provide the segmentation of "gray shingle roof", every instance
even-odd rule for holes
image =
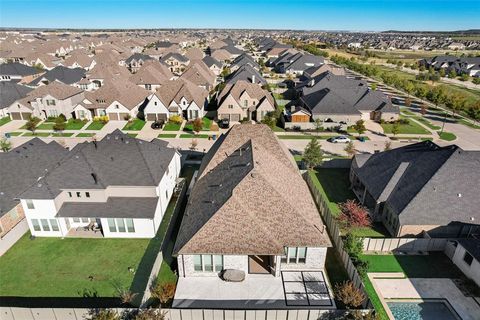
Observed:
[[[62,160],[60,165],[20,195],[21,198],[30,199],[51,199],[60,193],[62,189],[104,189],[108,186],[157,186],[163,176],[166,168],[176,153],[175,149],[167,147],[168,143],[156,139],[151,142],[147,142],[130,137],[119,130],[117,130],[96,143],[86,142],[79,144],[69,152],[69,156]],[[93,178],[92,174],[96,174],[97,182]]]
[[[12,82],[2,81],[0,83],[0,109],[8,107],[16,101],[26,97],[29,92],[34,89]]]
[[[104,218],[134,218],[153,219],[155,214],[157,204],[159,197],[109,197],[106,202],[64,202],[63,204],[57,213],[57,217]]]
[[[69,68],[62,66],[57,66],[36,79],[29,83],[29,85],[35,86],[39,84],[42,79],[47,79],[50,83],[56,80],[68,85],[74,84],[84,78],[87,70],[80,68]]]
[[[398,214],[401,224],[445,225],[454,222],[460,222],[469,223],[472,216],[476,221],[480,221],[480,196],[480,189],[478,181],[480,181],[480,151],[465,151],[454,145],[444,147],[440,147],[429,141],[423,142],[371,155],[366,159],[361,156],[359,163],[355,158],[352,168],[367,188],[373,198],[380,201],[384,200],[393,211]]]
[[[0,75],[21,76],[25,76],[32,75],[44,72],[33,67],[28,66],[20,63],[9,63],[5,64],[0,64]]]
[[[234,83],[240,80],[249,81],[247,82],[252,82],[253,78],[255,77],[255,83],[266,84],[267,82],[258,71],[249,64],[245,64],[238,69],[227,77],[226,82],[229,83]]]

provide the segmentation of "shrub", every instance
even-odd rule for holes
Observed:
[[[177,124],[181,124],[183,122],[183,118],[179,115],[172,115],[169,119],[170,122]]]
[[[365,296],[362,291],[354,286],[353,282],[349,281],[345,281],[345,282],[337,284],[334,289],[335,297],[344,304],[347,309],[356,308],[360,306],[363,302],[365,300]]]
[[[194,132],[200,132],[203,128],[203,120],[200,118],[196,118],[193,122],[192,127]]]
[[[105,124],[109,122],[109,117],[106,115],[102,116],[98,116],[94,117],[93,121],[101,122]]]
[[[120,320],[120,316],[118,315],[116,311],[109,309],[93,309],[89,311],[89,319],[92,320]]]
[[[151,309],[143,309],[138,312],[134,319],[135,320],[164,320],[165,318],[165,313],[159,310],[160,309],[155,309],[149,308]]]
[[[363,251],[363,242],[362,238],[356,236],[350,233],[346,233],[348,234],[343,238],[344,249],[352,259],[353,260],[358,260],[360,255]]]
[[[368,269],[369,266],[368,261],[364,261],[360,259],[352,259],[352,261],[356,268],[359,274],[362,278],[366,277]]]
[[[55,120],[60,119],[64,122],[68,120],[67,119],[65,115],[64,114],[60,114],[57,118],[57,119]]]
[[[370,226],[371,223],[368,210],[364,207],[360,205],[357,201],[353,200],[347,200],[346,202],[338,204],[341,212],[339,218],[340,222],[351,227],[363,227]]]
[[[159,300],[162,304],[167,304],[174,297],[176,288],[176,284],[171,282],[167,283],[156,283],[152,289],[151,290],[151,295],[155,298]]]
[[[0,148],[3,152],[7,152],[11,149],[12,145],[12,143],[4,138],[5,139],[0,140]]]
[[[61,131],[65,130],[66,126],[65,120],[61,117],[59,116],[55,121],[53,128],[56,131]]]
[[[133,121],[132,120],[132,116],[130,114],[126,114],[124,117],[124,121],[125,120],[129,122]]]

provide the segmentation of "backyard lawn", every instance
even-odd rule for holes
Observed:
[[[81,297],[86,291],[95,292],[101,297],[113,297],[118,296],[117,287],[130,289],[135,275],[127,269],[131,267],[137,270],[150,240],[146,239],[122,239],[38,238],[31,240],[28,232],[8,251],[0,259],[0,296],[60,297]]]
[[[418,124],[413,121],[406,119],[410,122],[407,124],[399,124],[399,134],[428,134],[431,132],[429,132]],[[381,125],[385,133],[390,134],[392,133],[393,123],[383,123]]]
[[[138,131],[140,130],[144,127],[145,123],[146,122],[140,119],[136,118],[137,119],[133,119],[131,122],[127,122],[127,123],[123,128],[122,130],[131,131]]]
[[[179,124],[171,122],[168,122],[164,125],[163,130],[164,131],[176,131],[180,130],[181,124]]]
[[[1,126],[11,121],[10,117],[2,117],[4,118],[0,118],[0,126]]]
[[[92,121],[88,126],[86,129],[87,130],[100,130],[104,127],[106,123],[105,123],[101,121]]]

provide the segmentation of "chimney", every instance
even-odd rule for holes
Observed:
[[[255,83],[255,75],[252,75],[252,80],[251,78],[252,83]]]

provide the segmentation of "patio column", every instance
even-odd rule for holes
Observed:
[[[275,270],[274,275],[275,277],[279,277],[280,276],[280,272],[281,258],[280,256],[274,256],[275,266]]]

